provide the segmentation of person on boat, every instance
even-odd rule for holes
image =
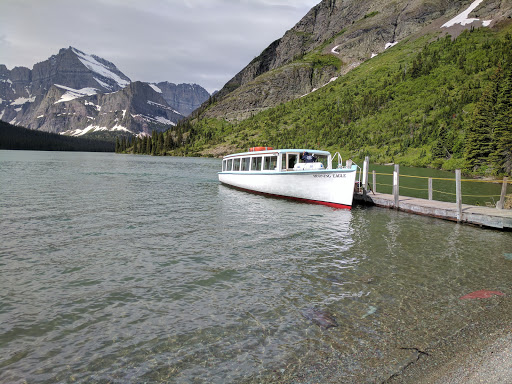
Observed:
[[[305,151],[302,156],[301,159],[306,163],[311,163],[316,162],[317,159],[316,158],[313,154],[309,154],[309,153]]]

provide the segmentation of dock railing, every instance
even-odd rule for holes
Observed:
[[[400,190],[425,191],[428,200],[433,200],[434,193],[453,197],[457,206],[459,220],[461,216],[463,199],[473,198],[483,198],[491,200],[491,202],[485,202],[488,207],[494,206],[498,209],[506,209],[506,198],[512,199],[512,196],[507,196],[507,188],[512,182],[507,176],[501,180],[462,179],[461,174],[461,170],[456,170],[455,174],[455,178],[427,177],[423,176],[401,175],[399,171],[399,165],[395,164],[394,169],[392,174],[386,173],[379,173],[374,170],[372,172],[372,182],[370,187],[368,175],[369,171],[369,157],[366,157],[363,166],[362,184],[363,194],[372,193],[376,193],[381,185],[392,188],[392,192],[394,199],[394,208],[398,210],[399,202]],[[463,182],[468,183],[484,183],[501,184],[501,194],[463,194],[462,185]],[[400,178],[406,178],[421,179],[425,180],[425,188],[400,185]],[[455,183],[455,190],[444,190],[434,189],[434,181],[442,181],[445,185],[446,182]],[[377,176],[388,179],[392,176],[392,183],[377,183]]]

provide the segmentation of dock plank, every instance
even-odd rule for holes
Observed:
[[[508,230],[512,230],[512,210],[508,209],[500,209],[462,204],[462,212],[461,223],[473,224],[484,227]],[[399,196],[398,210],[411,213],[439,218],[457,222],[457,204],[453,203],[403,196]],[[354,193],[354,203],[375,205],[381,207],[394,208],[394,196],[390,194],[376,193],[370,192],[366,194]]]

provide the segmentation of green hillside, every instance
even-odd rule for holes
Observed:
[[[309,95],[265,111],[238,123],[201,118],[180,124],[171,134],[173,147],[160,146],[158,151],[146,144],[152,154],[171,153],[181,155],[219,155],[253,146],[296,147],[308,147],[340,152],[346,158],[350,157],[357,161],[369,154],[373,163],[398,163],[404,165],[448,169],[462,168],[468,173],[494,175],[510,174],[512,167],[512,26],[509,22],[499,32],[484,28],[464,32],[457,39],[428,35],[415,40],[404,41],[366,62],[342,77]]]

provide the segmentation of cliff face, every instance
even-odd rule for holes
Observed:
[[[449,28],[441,29],[442,24],[463,11],[471,5],[471,0],[453,2],[446,0],[324,0],[309,11],[301,20],[280,39],[274,42],[227,83],[215,97],[216,103],[207,109],[202,116],[235,120],[245,119],[256,112],[302,96],[324,85],[333,78],[341,76],[373,56],[382,52],[390,46],[407,38],[433,30],[455,34],[458,30]],[[496,20],[508,17],[511,13],[511,3],[503,0],[484,0],[474,12],[482,20]]]
[[[153,130],[162,131],[170,128],[209,98],[208,92],[198,85],[181,84],[177,86],[168,82],[160,83],[162,90],[155,85],[139,82],[133,82],[112,63],[95,55],[90,55],[69,46],[45,61],[35,64],[32,70],[22,67],[17,67],[9,71],[4,65],[0,65],[0,120],[32,129],[58,133],[80,135],[95,131],[109,131],[127,134],[150,134]]]
[[[155,85],[162,91],[162,96],[169,105],[182,115],[187,116],[191,114],[196,109],[206,100],[210,97],[209,93],[202,87],[196,84],[175,84],[167,82],[161,82]]]

